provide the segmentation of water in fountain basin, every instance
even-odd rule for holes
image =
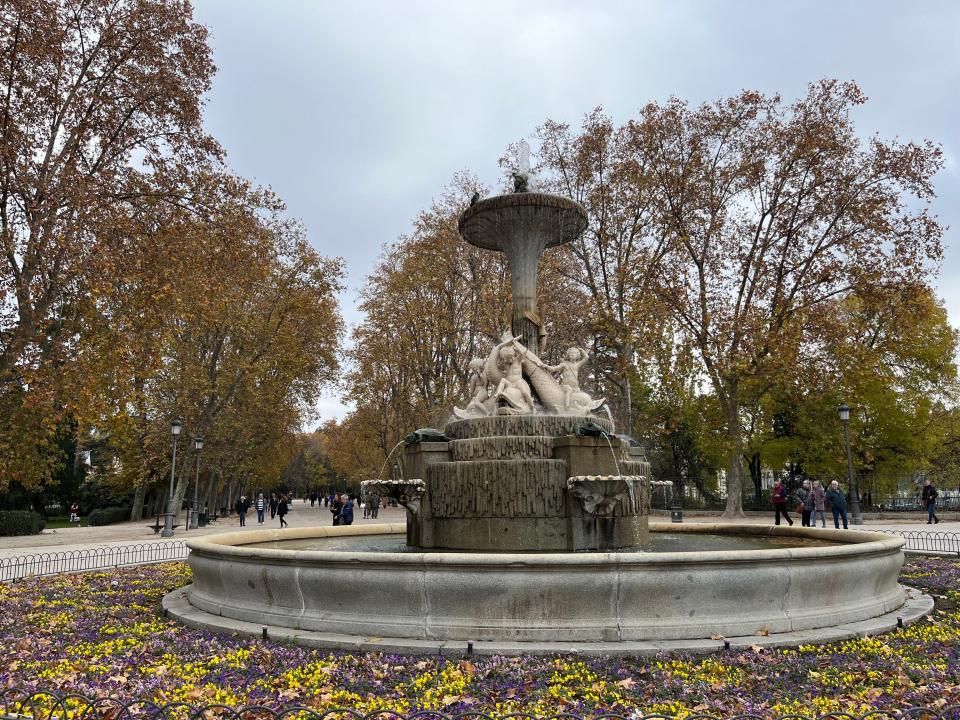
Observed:
[[[804,538],[739,536],[718,534],[696,534],[652,532],[650,536],[650,545],[640,548],[621,548],[617,552],[684,552],[779,549],[828,546],[835,543]],[[246,544],[245,548],[302,551],[371,552],[405,553],[410,552],[457,552],[440,549],[427,550],[408,546],[404,543],[404,535],[338,537],[283,540]]]

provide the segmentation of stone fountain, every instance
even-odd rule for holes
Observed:
[[[262,634],[307,645],[412,652],[462,652],[470,641],[476,652],[542,652],[655,653],[665,649],[716,650],[723,636],[734,646],[807,643],[882,631],[924,615],[933,605],[928,597],[909,593],[897,584],[903,540],[878,533],[741,525],[648,523],[650,478],[644,452],[613,436],[612,421],[598,413],[603,403],[581,387],[580,374],[588,359],[585,350],[572,347],[555,366],[540,358],[546,336],[536,297],[537,266],[544,250],[578,238],[586,226],[585,209],[570,199],[526,190],[526,178],[520,174],[513,193],[474,202],[460,217],[459,229],[466,242],[507,255],[513,294],[512,323],[485,357],[473,359],[465,401],[441,432],[414,432],[405,447],[400,476],[368,481],[367,487],[400,500],[407,512],[406,524],[245,531],[188,541],[194,585],[166,596],[163,607],[187,624],[220,631]]]
[[[614,435],[611,420],[593,415],[605,402],[591,397],[580,385],[580,372],[589,359],[586,350],[571,347],[557,365],[549,365],[537,355],[546,338],[536,296],[538,264],[545,249],[578,239],[587,225],[586,211],[577,203],[564,197],[535,192],[518,192],[477,201],[462,213],[458,226],[464,239],[475,246],[504,253],[509,263],[513,303],[512,324],[486,356],[472,360],[466,407],[457,409],[444,431],[447,442],[415,442],[407,445],[402,466],[407,480],[422,480],[426,489],[417,513],[408,519],[417,532],[407,537],[416,547],[479,551],[585,550],[643,546],[647,535],[646,499],[649,467],[640,448],[632,448]],[[613,491],[622,477],[631,477],[632,496]],[[599,504],[582,502],[583,496],[603,494],[609,487],[612,494]]]

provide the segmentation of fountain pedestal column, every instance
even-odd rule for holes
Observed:
[[[458,229],[467,242],[481,248],[503,252],[506,256],[510,268],[513,307],[511,329],[514,336],[521,338],[524,346],[535,354],[539,354],[543,329],[537,301],[537,270],[540,258],[546,248],[571,242],[582,234],[587,224],[586,210],[577,202],[559,196],[533,192],[520,192],[484,199],[470,206],[460,217]]]

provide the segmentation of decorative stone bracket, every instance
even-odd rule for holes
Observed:
[[[594,476],[576,476],[568,478],[567,489],[580,503],[584,512],[590,515],[601,517],[611,517],[618,502],[624,501],[628,515],[641,514],[645,505],[637,492],[643,488],[643,478],[639,476],[609,475],[596,475]]]
[[[385,479],[373,479],[361,481],[361,491],[364,495],[369,492],[377,492],[382,495],[396,500],[399,504],[407,509],[415,515],[419,513],[423,496],[426,491],[426,485],[422,479],[399,480]]]

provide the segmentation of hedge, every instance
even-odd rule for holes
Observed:
[[[47,520],[40,514],[34,511],[20,510],[13,511],[0,511],[0,536],[11,536],[39,534],[44,528]]]
[[[96,509],[90,512],[88,518],[88,525],[93,526],[100,526],[123,522],[129,520],[131,512],[130,508],[122,507],[109,507]]]

